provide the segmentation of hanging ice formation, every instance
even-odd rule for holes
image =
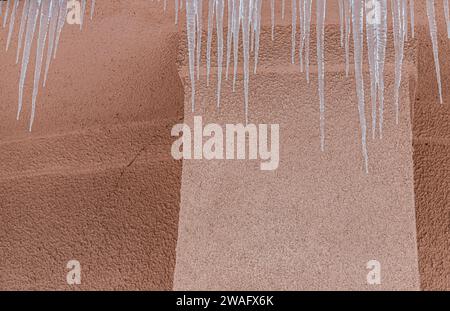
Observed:
[[[384,76],[388,28],[388,5],[391,11],[395,53],[395,67],[394,100],[397,124],[399,121],[400,93],[405,44],[409,37],[415,38],[415,27],[414,0],[338,0],[340,43],[345,53],[345,70],[347,77],[350,73],[350,36],[353,31],[354,63],[360,126],[362,151],[365,171],[368,172],[367,131],[363,75],[363,54],[364,40],[367,41],[370,86],[371,120],[370,126],[372,137],[382,137],[385,87]],[[246,122],[249,117],[249,80],[250,52],[254,53],[254,68],[255,74],[258,61],[261,26],[261,11],[266,7],[270,12],[272,41],[275,39],[275,25],[277,0],[229,0],[225,3],[221,0],[209,0],[208,17],[207,77],[209,81],[213,24],[215,18],[218,43],[218,61],[217,106],[220,102],[223,49],[223,31],[220,27],[227,27],[226,62],[225,76],[227,80],[232,55],[234,64],[233,77],[233,91],[235,90],[238,61],[239,42],[242,40],[244,76],[244,109]],[[307,81],[309,82],[311,18],[313,0],[291,0],[291,62],[295,64],[296,46],[298,41],[300,72],[305,71]],[[325,24],[326,0],[315,0],[316,16],[317,55],[319,102],[320,138],[321,150],[325,149],[325,62],[324,58],[325,40]],[[201,0],[185,0],[191,9],[186,11],[187,17],[188,47],[193,109],[195,101],[195,69],[199,78],[200,49],[195,50],[195,42],[201,42],[201,22],[203,18],[203,12],[201,8]],[[440,75],[435,7],[434,0],[426,0],[430,31],[432,41],[439,95],[442,103],[442,89]],[[450,17],[448,0],[443,0],[444,13],[448,28],[448,34],[450,39]],[[285,18],[285,0],[281,2],[281,19]],[[227,22],[223,24],[224,12],[227,12]],[[194,56],[197,55],[197,65]]]
[[[37,107],[37,98],[43,70],[43,64],[45,69],[42,85],[45,86],[51,61],[55,56],[61,32],[66,20],[68,4],[68,0],[8,0],[3,8],[3,1],[0,2],[0,17],[2,17],[2,25],[4,29],[9,21],[6,49],[8,51],[11,45],[12,36],[19,12],[21,13],[17,44],[16,63],[21,59],[17,119],[19,119],[23,106],[24,99],[23,98],[25,81],[27,76],[28,68],[32,54],[33,43],[35,36],[37,42],[36,46],[34,75],[31,105],[31,114],[29,124],[29,130],[31,131]],[[83,22],[83,17],[86,10],[87,0],[81,0],[81,7],[82,12],[81,21],[81,27]],[[91,17],[94,11],[95,0],[91,0]]]
[[[253,73],[257,70],[260,45],[262,10],[270,10],[271,30],[271,39],[275,40],[275,24],[279,9],[284,20],[288,6],[284,0],[174,0],[175,14],[175,22],[179,23],[179,12],[185,8],[188,45],[189,73],[192,91],[191,96],[192,108],[195,112],[195,81],[200,78],[204,11],[207,15],[206,69],[208,83],[211,69],[211,54],[213,33],[216,32],[217,44],[217,104],[219,108],[223,74],[227,80],[233,67],[233,91],[235,90],[239,60],[239,48],[243,49],[244,102],[245,120],[250,118],[249,101],[250,64],[253,56]],[[390,5],[395,52],[395,70],[394,99],[397,123],[399,118],[401,75],[404,56],[405,41],[415,36],[415,27],[414,0],[328,0],[337,1],[339,21],[340,43],[344,50],[346,75],[350,75],[350,39],[353,32],[354,64],[362,146],[365,170],[368,171],[368,159],[366,143],[366,131],[364,87],[362,69],[364,40],[367,40],[367,50],[370,84],[371,120],[370,125],[372,137],[382,136],[384,103],[384,70],[386,53],[388,26],[388,6]],[[15,25],[19,27],[18,34],[16,62],[21,61],[19,88],[18,111],[17,117],[19,118],[23,103],[23,91],[34,40],[37,36],[37,44],[30,125],[31,129],[36,108],[36,102],[40,81],[45,86],[50,63],[56,54],[62,29],[66,20],[68,0],[9,0],[0,2],[0,21],[5,29],[9,22],[6,49],[10,48]],[[295,63],[296,48],[298,51],[300,72],[304,72],[308,83],[310,72],[310,44],[312,17],[312,7],[316,9],[316,23],[319,100],[320,144],[322,151],[325,146],[325,61],[324,54],[326,42],[325,25],[326,0],[291,0],[292,33],[291,62]],[[440,75],[435,0],[425,0],[434,57],[439,99],[442,104],[442,88]],[[88,0],[79,0],[81,4],[82,28],[86,11],[90,10],[91,18],[94,11],[95,0],[91,0],[89,9]],[[447,26],[448,37],[450,38],[450,23],[449,0],[442,0],[443,13]],[[167,11],[168,0],[159,1]],[[21,11],[20,24],[17,16]]]

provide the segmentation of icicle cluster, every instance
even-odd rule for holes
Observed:
[[[371,127],[372,138],[382,137],[383,129],[384,94],[384,73],[388,27],[388,10],[389,4],[392,19],[395,54],[395,74],[394,97],[397,124],[399,120],[399,94],[401,85],[405,43],[408,39],[409,25],[413,39],[415,35],[414,20],[414,0],[337,0],[340,20],[340,42],[345,51],[345,66],[346,76],[349,75],[350,61],[349,57],[351,32],[353,35],[355,79],[359,113],[362,151],[365,171],[368,172],[368,156],[366,139],[367,135],[366,106],[364,92],[363,71],[364,39],[367,42],[370,84],[371,112]],[[274,0],[227,0],[208,0],[208,5],[206,61],[207,83],[209,84],[211,57],[211,46],[214,24],[216,20],[218,78],[217,89],[217,106],[220,106],[223,58],[226,54],[225,77],[227,79],[232,54],[234,63],[233,78],[233,91],[235,90],[238,61],[238,48],[241,39],[243,48],[244,86],[244,106],[245,118],[248,123],[249,115],[249,87],[250,55],[253,51],[255,74],[257,69],[261,26],[261,12],[264,4],[271,9],[271,26],[272,41],[275,36],[275,10],[278,2]],[[309,84],[310,71],[309,67],[310,49],[311,17],[314,0],[291,0],[292,33],[291,62],[295,63],[296,50],[298,47],[300,71],[305,73]],[[199,78],[202,34],[203,0],[186,0],[186,12],[191,92],[192,111],[195,111],[195,80]],[[327,0],[315,0],[316,18],[317,50],[319,101],[320,142],[321,150],[325,149],[325,64],[324,59],[325,37],[325,20]],[[442,91],[439,62],[435,4],[434,0],[426,0],[429,25],[433,48],[439,96],[442,104]],[[450,37],[450,17],[448,0],[443,0],[445,17],[447,22],[449,39]],[[224,53],[223,31],[227,27],[226,53]],[[285,1],[281,0],[282,19],[285,19]],[[224,23],[224,11],[226,11],[228,20]],[[299,47],[295,46],[299,40]],[[177,15],[179,9],[176,5]]]
[[[349,76],[351,32],[353,37],[356,89],[360,122],[362,152],[364,160],[365,171],[368,172],[368,154],[366,145],[367,127],[363,75],[363,46],[366,39],[369,68],[371,108],[371,124],[372,138],[382,137],[383,127],[384,93],[384,72],[388,27],[388,8],[390,4],[395,52],[395,73],[394,100],[396,111],[396,122],[399,122],[399,94],[401,83],[405,43],[409,35],[408,21],[410,25],[411,36],[415,37],[414,20],[414,0],[329,0],[338,2],[340,25],[340,42],[345,52],[345,73]],[[206,77],[208,85],[210,80],[212,39],[214,28],[216,29],[217,45],[217,107],[220,108],[222,78],[229,79],[232,65],[233,92],[235,90],[238,65],[239,45],[243,46],[244,98],[244,108],[246,123],[249,118],[249,88],[251,59],[253,55],[253,73],[257,71],[260,44],[261,20],[261,13],[265,6],[269,7],[271,19],[271,38],[275,38],[276,6],[281,3],[281,19],[285,18],[286,0],[206,0],[205,6],[207,14]],[[20,20],[16,63],[21,62],[17,119],[22,111],[24,86],[36,30],[38,27],[36,57],[32,98],[32,110],[29,129],[31,130],[36,110],[36,101],[40,84],[42,67],[45,59],[45,68],[43,82],[45,87],[50,63],[55,56],[61,32],[66,20],[68,0],[9,0],[0,2],[0,21],[5,29],[9,19],[9,25],[6,49],[10,46],[12,35],[21,3],[22,14]],[[179,12],[185,8],[189,61],[189,73],[192,91],[191,95],[192,111],[195,111],[195,82],[200,78],[203,26],[203,0],[174,0],[175,14],[175,23],[179,22]],[[292,45],[291,62],[295,63],[296,50],[298,49],[300,71],[305,73],[307,82],[310,82],[310,41],[313,0],[291,0]],[[320,135],[320,146],[323,151],[325,147],[325,60],[324,62],[326,0],[315,0],[316,18]],[[442,88],[440,74],[435,4],[435,0],[425,0],[433,49],[440,102],[442,103]],[[450,23],[449,0],[442,0],[448,35],[450,39]],[[82,27],[88,0],[81,0],[81,27]],[[95,0],[91,0],[91,19],[94,11]],[[164,10],[167,10],[167,0],[163,0]]]
[[[19,119],[22,109],[24,100],[23,98],[25,81],[26,79],[35,36],[37,41],[36,49],[33,88],[31,104],[31,114],[29,124],[29,129],[31,132],[36,111],[37,98],[41,81],[43,64],[45,69],[42,83],[45,88],[51,60],[55,58],[62,29],[66,21],[67,11],[70,0],[9,0],[5,1],[0,1],[0,17],[2,17],[2,25],[4,29],[9,21],[9,26],[6,47],[8,52],[17,18],[21,11],[16,57],[16,63],[21,62],[18,103],[17,119]],[[86,10],[87,0],[81,0],[81,28]],[[95,6],[95,0],[91,0],[91,19],[93,14]]]

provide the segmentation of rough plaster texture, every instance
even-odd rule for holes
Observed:
[[[418,47],[418,76],[413,109],[413,130],[414,166],[418,245],[421,282],[421,288],[425,290],[450,290],[450,156],[450,110],[449,106],[450,102],[450,43],[445,32],[445,22],[441,13],[438,19],[441,70],[444,105],[439,104],[436,79],[430,40],[427,33],[420,33],[421,43]],[[424,22],[424,9],[422,4],[419,22]],[[442,9],[441,3],[437,0],[437,8]]]
[[[278,24],[275,43],[270,42],[270,27],[264,25],[259,75],[251,77],[250,123],[280,123],[280,167],[274,172],[259,171],[259,161],[222,161],[188,160],[183,163],[180,218],[174,286],[178,290],[236,290],[268,290],[419,289],[419,274],[417,256],[412,154],[412,141],[409,103],[410,83],[414,83],[413,50],[408,53],[402,87],[401,123],[396,127],[392,100],[393,70],[391,56],[386,71],[386,103],[384,140],[369,140],[370,175],[363,174],[356,98],[353,75],[345,79],[342,50],[339,46],[338,31],[334,16],[331,12],[327,24],[326,125],[326,152],[321,154],[319,144],[319,116],[315,59],[313,55],[311,82],[309,86],[297,66],[290,66],[290,35],[289,18]],[[244,122],[241,74],[237,93],[232,93],[230,83],[224,83],[220,113],[215,110],[215,76],[211,75],[211,87],[206,87],[204,80],[197,86],[198,104],[196,116],[202,114],[204,123],[234,124]],[[373,258],[381,262],[382,268],[382,286],[368,286],[366,282],[366,263]],[[185,122],[192,124],[186,62],[179,68],[185,79]],[[312,47],[316,40],[313,32]]]
[[[20,121],[15,121],[19,67],[14,64],[15,48],[3,55],[0,65],[2,110],[0,118],[0,289],[172,289],[178,219],[181,162],[173,160],[170,155],[170,127],[182,119],[183,91],[176,67],[177,44],[176,31],[160,13],[159,8],[147,1],[98,1],[95,19],[87,22],[81,34],[77,26],[66,25],[56,60],[52,65],[46,90],[42,89],[39,97],[37,117],[32,134],[27,132],[32,73],[29,75],[24,112]],[[66,263],[72,259],[80,260],[82,270],[82,286],[71,287],[66,284]],[[4,46],[6,37],[1,35],[0,46]]]
[[[277,23],[275,44],[271,43],[267,22],[271,17],[266,9],[259,76],[251,79],[251,121],[256,122],[279,122],[281,126],[281,164],[277,172],[259,172],[259,162],[185,162],[181,195],[182,202],[176,273],[174,287],[181,289],[370,289],[365,284],[365,263],[370,259],[379,259],[383,268],[383,285],[374,289],[418,289],[412,185],[411,142],[413,147],[415,200],[420,281],[422,289],[449,289],[449,153],[449,42],[443,35],[439,41],[445,106],[437,105],[437,89],[423,1],[416,1],[416,22],[421,44],[412,43],[407,50],[407,72],[402,89],[402,120],[400,128],[394,127],[392,101],[387,101],[385,141],[369,141],[371,177],[362,175],[356,105],[353,78],[343,78],[342,51],[336,44],[338,39],[336,7],[327,11],[327,65],[327,154],[318,152],[318,108],[315,73],[309,87],[296,68],[288,66],[290,51],[290,15]],[[160,4],[144,1],[98,0],[95,19],[80,33],[78,27],[66,26],[56,61],[52,64],[47,89],[41,89],[37,117],[32,134],[27,132],[31,79],[27,80],[25,109],[20,122],[15,121],[19,67],[14,65],[14,48],[1,56],[0,173],[0,289],[73,289],[65,284],[65,262],[75,258],[81,261],[83,285],[75,289],[172,289],[181,181],[181,163],[171,160],[169,129],[183,118],[183,92],[175,66],[177,43],[172,15],[162,16]],[[203,98],[204,122],[235,123],[243,121],[242,93],[230,93],[230,84],[224,84],[222,113],[215,112],[214,81],[210,88],[200,85],[199,94]],[[392,45],[388,52],[388,99],[392,94]],[[187,97],[185,102],[187,123],[192,121]],[[186,63],[181,62],[181,74],[186,83]],[[446,29],[440,15],[438,24],[441,35]],[[314,43],[311,52],[312,71],[315,63]],[[183,40],[179,45],[181,56],[186,54]],[[1,35],[0,45],[4,46],[6,36]],[[409,118],[413,120],[412,138]]]

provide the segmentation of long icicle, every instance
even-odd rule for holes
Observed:
[[[196,11],[195,0],[186,0],[186,23],[187,33],[189,61],[189,72],[191,84],[191,100],[192,112],[196,111],[195,110],[195,73],[194,75],[195,67],[195,50],[196,44],[195,46],[196,34]]]
[[[317,52],[318,74],[318,88],[320,103],[320,142],[321,150],[324,151],[325,145],[325,80],[324,55],[325,26],[326,0],[317,0],[316,15],[317,20],[316,24],[317,44]]]
[[[338,0],[339,18],[340,37],[340,44],[342,48],[344,45],[344,5],[343,1],[345,0]]]
[[[261,17],[262,1],[264,0],[255,0],[256,2],[257,10],[256,23],[255,46],[254,65],[254,73],[256,74],[258,63],[259,56],[260,42],[261,22]]]
[[[365,5],[366,9],[370,9],[373,14],[366,15],[366,28],[367,48],[369,64],[370,88],[371,99],[372,123],[372,138],[375,139],[376,135],[377,113],[377,93],[378,79],[377,81],[378,71],[377,67],[378,63],[377,61],[378,49],[377,41],[378,29],[378,20],[376,20],[380,17],[376,13],[377,8],[374,6],[374,2],[371,0],[365,0]]]
[[[37,19],[40,5],[40,1],[35,0],[31,0],[29,8],[28,16],[27,27],[25,38],[25,43],[20,76],[19,85],[18,109],[17,114],[17,120],[19,119],[23,104],[23,94],[25,81],[31,52],[32,44],[35,32]]]
[[[220,108],[221,89],[222,81],[223,56],[223,26],[224,4],[224,0],[216,0],[216,12],[217,12],[216,16],[217,38],[217,76],[218,74],[217,81],[217,108]]]
[[[246,124],[248,124],[248,120],[249,92],[249,72],[250,50],[250,40],[249,36],[250,28],[250,5],[249,1],[245,0],[241,0],[242,27],[243,44],[244,62],[244,96],[245,118]]]
[[[210,77],[211,59],[211,47],[212,43],[213,25],[214,20],[215,8],[216,1],[214,0],[209,0],[208,15],[208,26],[207,32],[208,30],[207,39],[207,86],[209,86]]]
[[[309,61],[310,55],[310,38],[311,18],[312,4],[312,0],[305,0],[305,5],[304,16],[305,22],[304,26],[305,36],[304,40],[305,42],[305,52],[304,50],[305,64],[306,77],[308,84],[310,81],[310,59]]]
[[[235,0],[228,0],[228,4],[227,8],[228,14],[227,33],[227,37],[226,66],[225,78],[228,80],[229,74],[229,67],[231,58],[232,40],[233,33],[232,32],[233,12],[233,8],[235,4]]]
[[[404,24],[402,20],[402,0],[391,0],[391,5],[393,21],[393,34],[394,38],[395,58],[395,79],[394,92],[395,112],[395,116],[396,124],[399,124],[399,95],[402,77],[402,70],[404,50],[404,30],[403,28]]]
[[[59,45],[60,35],[61,33],[66,20],[67,14],[67,4],[68,0],[60,0],[60,9],[58,17],[57,34],[56,32],[55,46],[53,56],[53,58],[56,58],[57,50]]]
[[[291,31],[291,63],[294,64],[295,62],[295,56],[296,42],[297,22],[297,0],[291,0],[292,5],[291,6],[292,12]]]
[[[350,52],[350,38],[351,32],[352,8],[351,1],[353,0],[344,0],[344,8],[345,30],[345,40],[344,44],[345,48],[345,70],[346,76],[347,78],[349,74],[350,58],[349,56]]]
[[[36,104],[39,88],[41,73],[43,57],[46,40],[51,14],[53,3],[54,0],[42,0],[40,20],[39,30],[38,37],[36,58],[34,76],[34,81],[32,97],[32,107],[29,126],[29,131],[31,131],[34,122],[36,109]]]
[[[272,41],[274,40],[275,32],[275,0],[270,0],[271,2],[271,37]]]
[[[196,29],[197,36],[196,41],[197,39],[197,49],[196,53],[197,65],[197,78],[199,81],[200,77],[201,53],[202,49],[203,24],[203,0],[196,0],[195,4],[196,18],[196,23],[197,31]]]
[[[54,0],[52,11],[52,13],[49,30],[48,43],[46,62],[45,70],[44,75],[43,86],[45,88],[48,75],[49,67],[52,59],[52,55],[55,41],[57,24],[58,22],[59,6],[61,2],[62,1],[56,0]]]
[[[379,111],[379,135],[381,139],[383,135],[384,109],[384,92],[385,88],[384,79],[384,73],[386,52],[387,40],[387,9],[388,7],[387,0],[380,0],[380,21],[377,32],[377,56],[376,60],[377,66],[377,85],[378,89]]]
[[[298,4],[299,9],[300,25],[300,34],[299,53],[299,57],[300,71],[303,72],[304,70],[304,50],[306,34],[305,33],[305,0],[299,0],[299,6]]]
[[[353,28],[354,50],[355,73],[357,97],[358,97],[358,107],[360,124],[362,152],[364,160],[365,173],[368,173],[368,157],[366,139],[367,133],[366,135],[367,130],[365,112],[364,84],[363,79],[363,33],[364,13],[362,1],[355,0],[357,1],[353,1],[352,14]]]
[[[5,13],[3,17],[3,23],[2,27],[5,28],[6,26],[7,20],[9,15],[10,5],[11,0],[7,0]]]
[[[23,36],[25,32],[27,21],[29,11],[30,1],[32,0],[25,0],[24,4],[23,5],[21,20],[20,25],[18,39],[18,45],[16,55],[16,64],[18,64],[20,55],[20,52],[22,48],[23,40]]]
[[[14,29],[15,21],[16,17],[16,13],[19,5],[19,0],[14,0],[13,9],[11,15],[8,34],[6,48],[6,50],[7,52],[11,41],[12,34]]]
[[[232,21],[233,27],[233,60],[234,64],[233,73],[233,79],[232,88],[233,92],[235,92],[236,80],[237,78],[238,60],[239,37],[240,27],[240,6],[242,5],[241,1],[237,0],[234,0],[237,2],[236,3],[233,9],[233,23]]]

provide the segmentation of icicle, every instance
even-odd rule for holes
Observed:
[[[228,0],[228,8],[227,6],[228,12],[227,35],[227,42],[226,63],[226,70],[225,77],[226,75],[226,80],[228,80],[229,74],[229,68],[231,56],[231,52],[232,34],[233,11],[233,8],[235,4],[235,0]]]
[[[299,57],[300,71],[302,72],[304,71],[303,64],[303,53],[305,42],[305,18],[304,14],[305,8],[305,0],[299,0],[298,6],[298,10],[300,29],[300,34],[299,53]]]
[[[196,29],[197,35],[197,56],[196,54],[197,60],[197,79],[200,79],[200,74],[201,52],[202,45],[203,25],[203,6],[202,4],[203,0],[196,0],[195,3],[196,19],[197,31]]]
[[[271,32],[271,37],[272,41],[274,40],[275,26],[275,0],[271,0]]]
[[[256,15],[257,13],[255,7],[255,1],[257,0],[251,0],[250,4],[251,8],[251,19],[250,26],[251,24],[250,39],[250,51],[253,52],[254,52],[254,44],[256,29],[256,23],[257,23],[256,19]]]
[[[216,0],[217,15],[216,16],[217,38],[217,73],[218,77],[217,86],[217,108],[220,108],[220,101],[221,89],[222,79],[223,57],[223,26],[224,4],[224,0]]]
[[[450,13],[449,0],[444,0],[444,10],[445,18],[447,26],[447,29],[448,37],[450,40]],[[412,1],[414,0],[410,0]]]
[[[435,5],[434,0],[427,0],[427,14],[429,22],[430,33],[433,47],[433,51],[435,64],[436,75],[438,86],[440,102],[441,104],[443,103],[442,92],[441,79],[440,70],[439,57],[438,46],[437,29],[435,13]]]
[[[367,15],[366,20],[366,31],[368,54],[369,63],[370,83],[370,88],[372,111],[372,138],[375,139],[375,135],[377,120],[377,81],[378,73],[377,64],[378,48],[377,44],[378,26],[378,21],[375,20],[378,16]],[[372,0],[365,0],[367,9],[376,9]]]
[[[403,32],[405,37],[405,41],[409,40],[408,39],[408,0],[403,0],[402,3],[402,14],[403,28]]]
[[[317,6],[316,10],[317,20],[316,28],[317,38],[317,52],[318,74],[318,86],[320,102],[320,140],[321,150],[324,151],[325,141],[325,90],[324,86],[325,82],[324,57],[324,40],[325,24],[326,4],[326,0],[317,0]]]
[[[20,53],[22,45],[23,40],[23,36],[25,31],[27,20],[28,14],[29,12],[30,0],[25,0],[23,7],[22,15],[21,20],[19,31],[18,42],[18,46],[16,56],[16,64],[18,64],[19,60]]]
[[[414,0],[410,0],[410,18],[411,30],[411,34],[412,38],[415,38],[415,9]]]
[[[238,47],[239,41],[240,19],[240,13],[242,4],[241,0],[238,6],[237,0],[236,1],[236,3],[234,7],[233,18],[233,54],[234,60],[233,58],[234,63],[233,76],[233,89],[232,87],[233,92],[235,91],[236,79],[237,75],[238,59]]]
[[[365,104],[364,92],[363,71],[363,19],[364,13],[362,3],[362,1],[354,1],[352,11],[353,30],[354,48],[355,74],[357,95],[358,99],[358,107],[360,123],[362,152],[364,160],[365,173],[368,173],[368,158],[366,140],[366,131]]]
[[[345,61],[345,69],[346,77],[348,77],[349,73],[349,69],[350,61],[349,56],[350,44],[351,24],[352,8],[351,1],[353,0],[344,0],[344,8],[345,30]]]
[[[56,31],[58,21],[59,7],[61,1],[55,0],[53,2],[52,12],[49,31],[48,42],[47,54],[45,71],[44,76],[43,85],[45,88],[48,75],[49,67],[51,62],[54,45],[55,41]]]
[[[19,90],[18,107],[17,118],[18,120],[22,109],[23,101],[23,92],[26,76],[31,50],[33,40],[35,32],[40,3],[40,1],[36,0],[32,0],[29,7],[27,27],[25,39],[24,53],[23,53],[21,70],[19,84]]]
[[[254,73],[256,74],[258,62],[259,55],[260,41],[261,21],[261,15],[262,1],[264,0],[254,0],[258,3],[256,3],[257,9],[256,31],[255,38],[255,50],[254,63],[255,61],[254,68]]]
[[[296,35],[297,27],[296,23],[297,19],[297,10],[296,3],[297,5],[297,0],[291,0],[292,2],[292,9],[291,34],[291,63],[294,64],[295,62],[295,57],[296,39]]]
[[[33,91],[32,96],[32,107],[30,119],[29,130],[31,132],[35,116],[37,96],[38,96],[40,78],[44,51],[49,23],[51,14],[53,0],[42,0],[41,12],[39,30],[37,45],[36,62],[35,66],[34,79]]]
[[[304,28],[305,34],[305,38],[303,39],[305,43],[305,61],[306,77],[308,84],[310,80],[310,72],[309,67],[310,63],[309,59],[310,53],[310,36],[311,18],[312,0],[305,0],[304,20],[305,20]]]
[[[196,43],[195,45],[196,35],[196,13],[195,0],[186,0],[186,23],[188,44],[189,62],[189,69],[191,85],[191,96],[192,112],[196,111],[195,110],[195,72],[194,74],[195,68],[195,51]]]
[[[90,18],[92,21],[94,13],[95,12],[95,8],[96,0],[91,0],[91,3]],[[167,0],[165,0],[164,3],[164,11],[166,11]]]
[[[55,59],[59,43],[60,35],[66,20],[67,14],[67,4],[68,0],[59,0],[60,2],[58,19],[57,32],[55,42],[55,46],[53,56]]]
[[[249,68],[250,54],[249,47],[250,49],[249,43],[250,37],[249,39],[250,25],[250,5],[249,1],[241,0],[242,27],[243,44],[244,64],[244,94],[245,116],[246,124],[248,124],[248,113],[249,91]]]
[[[179,0],[175,0],[175,24],[178,24],[178,20],[179,4]]]
[[[387,14],[388,7],[387,0],[380,0],[380,22],[377,28],[377,55],[376,59],[377,69],[377,86],[378,90],[379,110],[379,135],[382,139],[383,131],[384,109],[384,72],[386,51],[387,39]]]
[[[338,0],[339,12],[340,33],[340,44],[342,48],[344,45],[344,6],[343,1],[345,0]]]
[[[208,21],[207,48],[207,86],[209,86],[210,69],[211,65],[211,48],[212,42],[213,26],[213,22],[215,10],[215,0],[209,0],[208,15]]]
[[[3,23],[2,27],[4,28],[6,27],[7,19],[9,14],[10,6],[10,1],[12,0],[8,0],[6,4],[6,8],[5,13],[3,19]]]
[[[391,0],[392,7],[393,23],[394,42],[395,54],[395,76],[394,97],[396,113],[396,124],[400,123],[399,122],[399,95],[402,77],[402,70],[404,50],[404,33],[403,28],[404,24],[402,20],[402,5],[401,0]]]
[[[19,0],[14,0],[13,8],[10,21],[8,34],[6,47],[6,51],[8,50],[10,43],[14,27],[15,24],[16,12],[18,8],[19,4]]]
[[[82,29],[84,22],[84,18],[86,11],[86,1],[88,0],[81,0],[81,9],[80,26],[80,30]]]

